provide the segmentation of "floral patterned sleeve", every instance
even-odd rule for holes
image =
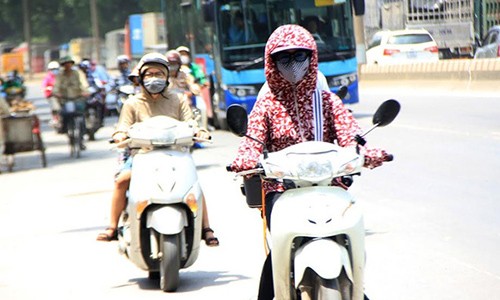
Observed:
[[[362,134],[361,128],[352,114],[342,103],[342,101],[337,97],[333,97],[334,113],[334,123],[338,144],[343,147],[356,144],[354,138],[357,134]],[[377,148],[371,148],[366,146],[360,146],[361,151],[365,157],[365,162],[364,166],[371,169],[382,165],[388,155],[385,150]]]
[[[263,145],[249,138],[243,137],[240,142],[236,157],[230,166],[234,172],[237,172],[250,169],[255,168],[258,162],[259,158],[263,151]],[[267,142],[267,134],[268,129],[267,122],[266,110],[264,102],[258,100],[255,104],[249,116],[247,134],[257,140],[262,141],[265,145]]]

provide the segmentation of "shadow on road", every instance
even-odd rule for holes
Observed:
[[[228,274],[227,271],[185,271],[181,270],[180,275],[180,282],[179,287],[175,293],[190,292],[211,286],[220,286],[235,281],[243,280],[251,278],[237,274]],[[147,290],[157,290],[161,293],[159,286],[160,286],[159,279],[150,279],[146,277],[144,278],[134,278],[129,280],[129,283],[121,286],[129,286],[131,282],[138,285],[140,289]],[[115,287],[121,287],[120,285]]]

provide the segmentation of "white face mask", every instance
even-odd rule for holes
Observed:
[[[190,63],[190,58],[188,56],[182,55],[181,58],[181,63],[184,65],[186,65]]]
[[[310,58],[307,58],[304,62],[299,62],[292,60],[286,64],[280,63],[278,60],[277,67],[283,78],[290,82],[290,83],[295,84],[304,78],[308,71],[310,62]]]
[[[180,65],[176,64],[173,64],[169,66],[169,70],[173,72],[178,72],[180,68]]]
[[[162,92],[166,87],[166,79],[156,78],[152,78],[148,79],[145,79],[143,83],[146,90],[151,93],[154,94]]]

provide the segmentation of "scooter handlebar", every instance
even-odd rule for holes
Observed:
[[[387,154],[384,160],[384,161],[389,162],[394,160],[394,156],[391,154]]]

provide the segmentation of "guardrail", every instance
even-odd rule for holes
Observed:
[[[360,66],[360,80],[409,80],[413,79],[426,80],[458,80],[477,81],[500,80],[500,58],[496,59],[463,59],[441,60],[439,62],[427,63],[419,63],[392,65],[381,65],[373,64]]]

